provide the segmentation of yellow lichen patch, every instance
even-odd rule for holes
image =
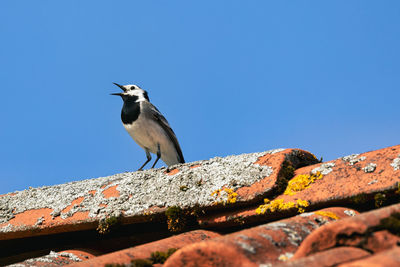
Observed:
[[[213,195],[216,199],[215,205],[216,204],[221,204],[225,205],[228,204],[232,204],[236,202],[237,200],[238,195],[233,189],[229,188],[225,188],[223,189],[219,189],[214,191],[211,195],[212,197]]]
[[[305,211],[305,207],[309,206],[308,202],[304,200],[297,200],[296,203],[291,201],[286,201],[283,199],[277,199],[270,201],[267,199],[264,200],[265,204],[260,205],[256,210],[256,214],[274,213],[275,212],[286,211],[294,209],[298,209],[298,212],[301,213]]]
[[[153,212],[151,211],[145,211],[144,210],[143,215],[148,216],[153,214]]]
[[[305,212],[305,208],[309,206],[309,202],[305,200],[298,199],[296,202],[297,202],[297,206],[298,210],[299,213],[303,213]]]
[[[298,205],[298,206],[305,207],[309,206],[309,205],[308,201],[299,199],[296,200],[298,201],[296,201]]]
[[[300,207],[298,209],[299,214],[300,213],[304,213],[305,211],[305,209]]]
[[[310,187],[310,184],[314,183],[315,181],[323,178],[323,175],[319,172],[318,172],[314,174],[304,174],[298,175],[289,181],[285,191],[284,194],[287,195],[294,195],[298,192]]]
[[[288,261],[292,256],[293,258],[293,254],[288,252],[284,253],[286,254],[281,254],[278,258],[278,260],[283,261]]]
[[[335,220],[339,220],[341,218],[339,217],[335,214],[335,213],[327,211],[315,211],[317,212],[313,212],[317,215],[323,216],[331,218]]]

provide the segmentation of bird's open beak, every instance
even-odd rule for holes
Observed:
[[[125,93],[126,91],[125,87],[123,87],[123,86],[116,83],[112,83],[122,89]]]
[[[122,93],[112,93],[109,95],[113,95],[122,96]]]

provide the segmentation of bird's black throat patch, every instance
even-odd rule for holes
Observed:
[[[139,117],[140,113],[140,103],[135,101],[139,98],[136,96],[130,96],[124,99],[124,104],[122,108],[121,115],[121,119],[124,124],[132,124]]]

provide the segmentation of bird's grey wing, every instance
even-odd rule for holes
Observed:
[[[148,110],[151,115],[151,118],[155,120],[163,129],[167,134],[170,139],[173,143],[178,155],[180,159],[179,161],[180,163],[184,163],[185,161],[179,144],[176,136],[165,117],[164,117],[156,107],[149,102],[142,102],[143,107]]]

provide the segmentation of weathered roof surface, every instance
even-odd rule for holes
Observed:
[[[190,262],[192,266],[210,266],[214,265],[219,266],[223,264],[226,266],[257,266],[268,263],[277,263],[292,257],[304,239],[311,233],[323,225],[340,218],[349,217],[344,211],[356,212],[342,208],[329,208],[329,209],[306,213],[286,219],[254,227],[203,242],[199,242],[185,247],[181,249],[169,258],[164,266],[186,266],[186,262]]]
[[[180,165],[168,172],[165,168],[118,174],[106,177],[73,182],[65,184],[31,189],[4,195],[0,199],[0,240],[4,239],[68,231],[72,230],[96,228],[98,222],[106,217],[117,217],[124,223],[146,221],[149,217],[164,213],[168,207],[178,207],[182,209],[194,209],[211,208],[233,202],[237,204],[259,200],[277,187],[280,172],[284,164],[299,165],[305,165],[316,161],[315,157],[309,153],[301,150],[285,149],[276,149],[271,151],[219,158]]]
[[[327,162],[315,164],[297,169],[283,191],[268,202],[263,205],[259,205],[258,208],[248,207],[231,211],[222,212],[211,216],[200,217],[200,222],[204,224],[216,226],[220,224],[231,224],[235,222],[240,218],[240,222],[244,221],[249,222],[256,220],[262,214],[279,218],[294,210],[304,208],[299,203],[304,205],[309,209],[313,209],[335,205],[353,206],[358,205],[366,206],[367,204],[379,206],[382,206],[383,202],[390,202],[392,198],[396,199],[399,182],[400,168],[398,164],[400,156],[400,146],[396,146],[360,154],[355,154]]]
[[[360,154],[347,156],[332,161],[320,163],[311,153],[298,149],[281,149],[188,163],[166,168],[118,174],[112,176],[73,182],[61,185],[29,189],[0,196],[0,248],[0,265],[19,262],[19,266],[57,266],[71,264],[78,266],[101,266],[107,264],[120,264],[128,266],[144,265],[187,266],[331,266],[336,265],[363,266],[384,260],[395,265],[399,260],[396,246],[400,243],[400,171],[400,145]]]

